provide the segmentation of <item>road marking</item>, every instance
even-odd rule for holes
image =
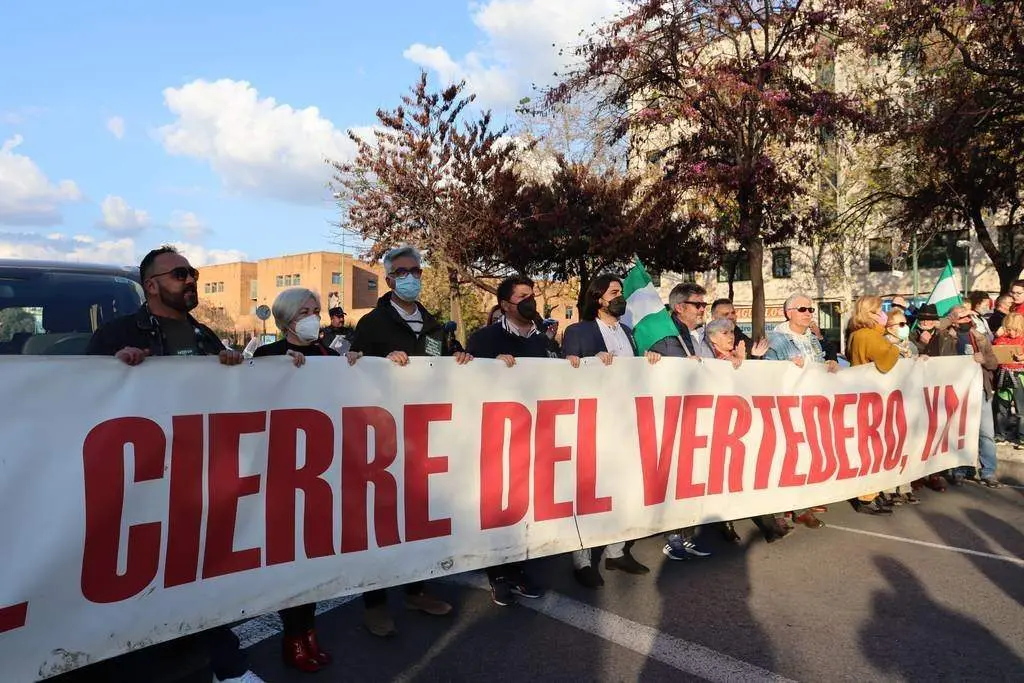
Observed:
[[[794,683],[789,679],[703,646],[667,634],[645,625],[550,591],[544,598],[537,600],[521,599],[519,605],[631,650],[645,657],[658,661],[679,671],[714,683],[757,682]],[[478,574],[464,574],[447,578],[450,582],[489,591],[487,580]]]
[[[1003,561],[1020,566],[1024,566],[1024,559],[1013,556],[985,552],[913,539],[881,533],[839,526],[829,523],[826,528],[907,543],[942,550]]]
[[[238,638],[243,649],[247,648],[274,636],[282,632],[282,625],[277,613],[273,612],[247,621],[232,629]],[[352,601],[357,596],[353,595],[337,599],[322,601],[318,603],[316,614],[319,615],[337,608]]]

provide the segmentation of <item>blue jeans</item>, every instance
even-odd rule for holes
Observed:
[[[981,412],[979,443],[980,478],[987,478],[995,476],[997,465],[997,452],[995,442],[995,421],[991,397],[984,396]],[[955,469],[954,473],[963,474],[969,476],[974,467],[961,467]]]

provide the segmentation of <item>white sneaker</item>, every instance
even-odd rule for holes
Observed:
[[[215,674],[213,678],[213,683],[266,683],[265,681],[252,671],[247,671],[240,676],[221,680]]]

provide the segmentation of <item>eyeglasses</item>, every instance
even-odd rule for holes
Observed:
[[[422,268],[418,267],[408,268],[400,267],[395,269],[391,272],[391,276],[395,278],[402,278],[411,275],[417,279],[421,279],[423,272]]]
[[[707,308],[708,304],[704,302],[685,301],[682,303],[690,305],[694,307],[699,310],[704,310]]]
[[[171,275],[175,279],[181,282],[186,281],[190,276],[197,282],[199,278],[199,272],[196,268],[180,266],[164,272],[151,275],[150,279],[167,275]]]
[[[814,313],[816,309],[813,307],[798,307],[791,309],[800,313]]]

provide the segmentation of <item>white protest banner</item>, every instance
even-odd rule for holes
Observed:
[[[975,461],[981,404],[980,367],[964,358],[901,361],[887,376],[868,366],[829,375],[820,366],[801,369],[788,362],[748,362],[737,370],[720,361],[618,359],[610,368],[591,361],[574,370],[563,360],[522,360],[513,368],[482,359],[457,367],[451,359],[413,359],[406,368],[368,357],[350,368],[343,359],[314,358],[297,370],[286,357],[258,359],[240,367],[222,367],[213,359],[150,359],[132,369],[111,358],[0,358],[7,400],[0,414],[4,450],[0,460],[0,654],[6,682],[32,681],[149,644],[296,604],[648,535],[709,521],[736,519],[847,499]]]

